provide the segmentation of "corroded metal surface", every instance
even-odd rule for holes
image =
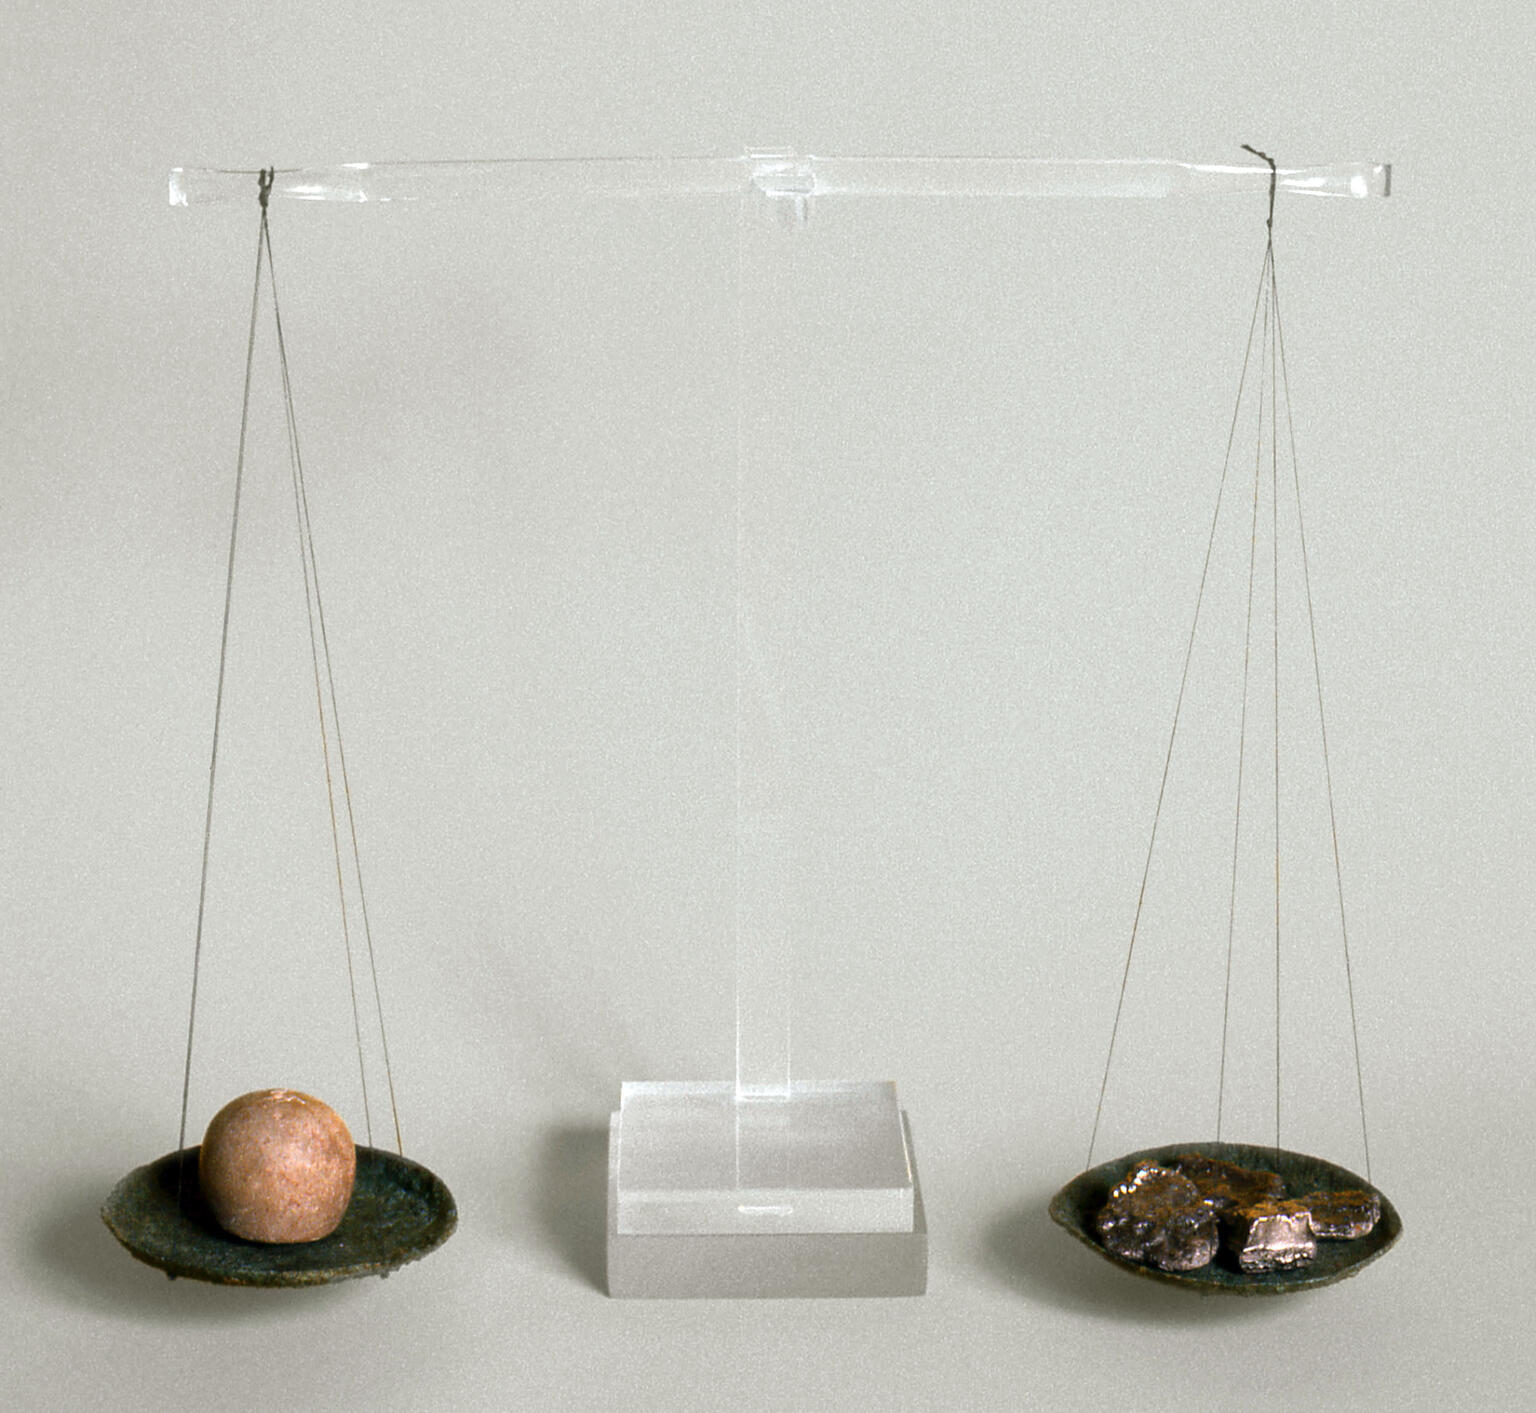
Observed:
[[[1110,1192],[1140,1162],[1173,1166],[1182,1154],[1194,1154],[1278,1174],[1290,1192],[1305,1194],[1371,1190],[1361,1177],[1331,1162],[1303,1154],[1245,1144],[1185,1142],[1134,1152],[1078,1175],[1055,1195],[1049,1207],[1054,1220],[1099,1256],[1136,1275],[1196,1290],[1250,1295],[1281,1294],[1327,1285],[1352,1275],[1392,1246],[1401,1233],[1401,1221],[1393,1205],[1380,1193],[1381,1215],[1371,1233],[1354,1241],[1320,1241],[1316,1257],[1304,1268],[1259,1273],[1242,1271],[1225,1253],[1198,1271],[1164,1271],[1108,1251],[1095,1234],[1094,1223]]]
[[[1195,1270],[1208,1264],[1216,1253],[1219,1237],[1215,1214],[1203,1201],[1199,1190],[1190,1179],[1169,1168],[1150,1163],[1137,1164],[1127,1177],[1113,1188],[1095,1220],[1095,1229],[1107,1249],[1129,1260],[1144,1261],[1165,1270]]]
[[[312,1242],[271,1245],[242,1240],[220,1229],[198,1190],[198,1147],[169,1154],[130,1173],[117,1184],[101,1211],[106,1225],[134,1257],[175,1277],[246,1286],[305,1286],[370,1275],[383,1275],[427,1254],[448,1239],[457,1224],[457,1210],[450,1191],[432,1172],[409,1159],[359,1145],[353,1197],[339,1226],[328,1236]],[[178,1170],[183,1174],[182,1197],[178,1202]]]
[[[1206,1203],[1219,1215],[1261,1202],[1279,1200],[1285,1196],[1285,1184],[1274,1171],[1252,1169],[1214,1159],[1200,1153],[1186,1152],[1178,1154],[1173,1165],[1196,1185]]]
[[[1381,1217],[1381,1199],[1375,1191],[1360,1190],[1328,1193],[1309,1193],[1302,1200],[1308,1204],[1312,1232],[1317,1237],[1329,1240],[1353,1240],[1368,1234]]]

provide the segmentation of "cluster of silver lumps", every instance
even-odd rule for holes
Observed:
[[[1142,1161],[1111,1192],[1095,1223],[1100,1240],[1113,1254],[1171,1271],[1199,1270],[1211,1262],[1224,1241],[1242,1271],[1258,1273],[1302,1267],[1315,1258],[1318,1240],[1348,1240],[1370,1233],[1380,1215],[1380,1196],[1367,1190],[1316,1192],[1288,1199],[1281,1177],[1188,1152],[1166,1165]]]
[[[1216,1213],[1204,1203],[1196,1186],[1189,1178],[1172,1169],[1152,1163],[1140,1163],[1111,1192],[1108,1201],[1097,1217],[1097,1231],[1106,1248],[1123,1258],[1149,1263],[1165,1271],[1198,1270],[1212,1262],[1220,1242]]]

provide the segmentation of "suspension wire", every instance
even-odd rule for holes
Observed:
[[[274,174],[269,168],[260,174],[259,194],[260,216],[245,369],[235,490],[226,574],[226,584],[195,940],[193,973],[178,1141],[178,1204],[184,1188],[185,1140],[210,855],[214,791],[217,769],[235,565],[263,262],[270,277],[294,501],[332,838],[366,1131],[370,1147],[373,1135],[335,797],[326,709],[327,689],[350,835],[352,854],[397,1148],[404,1154],[375,954],[368,917],[354,805],[348,776],[305,479],[299,442],[290,371],[278,298],[268,216],[268,201]],[[321,659],[324,663],[325,689],[321,684]]]
[[[186,1158],[185,1140],[208,878],[215,785],[217,769],[237,541],[253,367],[263,248],[267,229],[267,200],[273,178],[270,170],[262,172],[259,182],[260,217],[245,368],[232,514],[228,548],[225,591],[209,773],[209,777],[194,944],[194,958],[177,1150],[178,1154],[177,1206],[181,1206]]]
[[[1269,360],[1273,587],[1273,700],[1274,722],[1274,870],[1275,1050],[1275,1149],[1277,1166],[1281,1149],[1281,1057],[1282,1035],[1281,994],[1281,743],[1279,633],[1280,626],[1279,583],[1278,458],[1275,398],[1276,386],[1275,332],[1271,317],[1274,270],[1271,223],[1270,296],[1266,301],[1266,352]]]
[[[397,1150],[403,1156],[404,1150],[374,947],[366,899],[354,802],[345,755],[332,662],[315,550],[306,481],[299,451],[287,362],[279,317],[278,335],[288,416],[293,431],[294,469],[310,578],[313,584],[315,611],[334,727],[339,767],[366,950]]]
[[[1276,279],[1272,266],[1270,276],[1271,300],[1274,307],[1275,332],[1282,389],[1284,394],[1307,613],[1318,708],[1318,715],[1342,938],[1366,1177],[1368,1183],[1372,1180],[1362,1067],[1345,906],[1340,853],[1328,745],[1308,554],[1295,443],[1294,423]]]
[[[282,376],[290,467],[298,531],[307,620],[335,868],[359,1073],[368,1143],[372,1146],[372,1127],[347,905],[336,812],[335,797],[324,696],[321,685],[313,598],[298,484],[298,441],[275,289],[275,271],[268,232],[265,245],[268,268],[274,290],[274,321],[278,331],[279,359]]]
[[[1279,402],[1283,391],[1329,816],[1367,1183],[1373,1181],[1358,1027],[1320,666],[1290,390],[1273,247],[1273,226],[1276,168],[1273,158],[1245,144],[1245,149],[1266,160],[1271,170],[1266,246],[1237,395],[1175,708],[1098,1100],[1086,1166],[1091,1168],[1111,1069],[1200,614],[1261,303],[1264,323],[1260,345],[1259,404],[1254,499],[1250,530],[1250,556],[1238,770],[1217,1114],[1217,1139],[1221,1138],[1229,1016],[1237,875],[1251,654],[1252,609],[1257,543],[1257,521],[1264,432],[1264,373],[1268,371],[1271,466],[1272,594],[1272,644],[1274,752],[1275,1153],[1280,1154],[1282,1108],[1281,749],[1279,634]]]
[[[371,1114],[362,1055],[361,1025],[355,983],[337,818],[325,717],[325,695],[321,690],[319,670],[323,660],[358,896],[397,1149],[403,1156],[403,1145],[374,948],[367,908],[354,803],[346,761],[332,661],[319,578],[305,474],[299,442],[290,373],[268,230],[265,245],[273,295],[274,316],[290,445],[290,458],[319,715],[344,938],[368,1134],[372,1146]]]
[[[1124,965],[1088,1152],[1086,1167],[1091,1167],[1133,958],[1168,777],[1177,733],[1224,494],[1261,299],[1267,285],[1262,274],[1254,302],[1244,359],[1198,588],[1193,618],[1186,648],[1170,733],[1126,957]]]
[[[1255,449],[1253,499],[1250,527],[1250,550],[1244,644],[1243,680],[1240,718],[1231,879],[1223,1004],[1216,1138],[1219,1143],[1222,1137],[1225,1077],[1230,1010],[1231,981],[1235,931],[1235,916],[1246,745],[1246,729],[1250,676],[1254,592],[1256,576],[1257,527],[1260,493],[1261,454]],[[1272,249],[1267,247],[1261,272],[1261,284],[1272,258]],[[1261,376],[1259,420],[1262,437],[1262,380]]]

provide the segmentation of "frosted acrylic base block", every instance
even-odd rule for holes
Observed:
[[[731,1083],[628,1083],[610,1125],[607,1245],[608,1293],[618,1298],[872,1296],[918,1295],[926,1288],[927,1232],[906,1118],[889,1083],[796,1084],[788,1097],[738,1100]]]

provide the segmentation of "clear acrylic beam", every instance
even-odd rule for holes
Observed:
[[[1254,163],[1211,164],[1155,159],[1052,159],[1011,156],[967,157],[864,156],[824,157],[750,153],[733,157],[528,158],[414,163],[350,163],[327,167],[278,169],[272,199],[355,202],[460,200],[480,197],[523,198],[578,195],[644,196],[648,195],[745,193],[754,187],[770,194],[803,196],[944,196],[1142,198],[1256,193],[1268,190],[1270,168]],[[1318,166],[1278,168],[1279,193],[1360,198],[1389,196],[1391,165],[1377,162],[1338,162]],[[257,170],[175,168],[169,173],[169,204],[181,207],[252,200]]]

